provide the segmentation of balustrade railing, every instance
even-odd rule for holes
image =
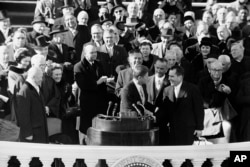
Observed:
[[[165,160],[171,163],[173,167],[180,167],[183,162],[187,159],[191,161],[194,167],[201,167],[204,162],[209,159],[214,167],[220,167],[223,161],[229,158],[230,151],[242,150],[240,151],[246,151],[250,150],[250,142],[211,145],[189,146],[124,146],[93,146],[71,145],[40,144],[13,142],[8,142],[0,141],[0,167],[7,167],[11,156],[16,156],[22,167],[28,167],[32,157],[39,157],[40,160],[44,167],[50,167],[55,158],[60,158],[66,167],[72,167],[75,163],[77,159],[83,159],[87,167],[95,167],[99,160],[105,160],[108,167],[123,167],[131,165],[132,166],[137,164],[137,167],[143,166],[156,167],[161,167]]]

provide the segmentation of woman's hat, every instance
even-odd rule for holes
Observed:
[[[211,38],[207,37],[203,37],[201,40],[200,47],[203,45],[208,46],[210,46],[211,48],[212,44]]]
[[[71,0],[64,0],[64,6],[61,6],[60,9],[71,7],[73,7],[73,1]]]

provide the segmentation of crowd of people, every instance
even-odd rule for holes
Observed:
[[[11,25],[11,20],[8,16],[8,11],[0,10],[0,113],[1,119],[8,120],[16,124],[20,129],[18,140],[22,142],[75,144],[85,144],[87,136],[87,130],[92,124],[92,119],[98,114],[107,114],[108,107],[111,101],[116,107],[112,114],[117,115],[121,112],[129,112],[136,111],[136,105],[142,105],[146,108],[145,112],[155,118],[155,126],[159,128],[159,145],[192,145],[196,137],[203,137],[205,109],[217,110],[221,117],[221,125],[220,132],[215,135],[206,136],[207,140],[216,143],[240,142],[250,140],[250,75],[250,35],[249,14],[250,6],[247,0],[239,0],[226,4],[220,4],[215,1],[208,1],[208,5],[204,9],[201,20],[196,19],[195,13],[192,9],[191,1],[169,0],[160,1],[152,0],[135,0],[126,6],[120,0],[108,1],[99,6],[95,0],[61,0],[57,1],[43,0],[38,0],[34,13],[31,32],[22,27],[13,29]]]

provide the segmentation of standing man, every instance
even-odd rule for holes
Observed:
[[[42,82],[43,74],[42,70],[40,68],[36,67],[31,67],[29,71],[28,70],[28,75],[26,81],[20,91],[17,95],[17,114],[18,122],[20,126],[20,141],[25,142],[44,143],[48,143],[48,131],[46,117],[45,107],[42,95],[41,96],[40,87]]]
[[[80,132],[84,134],[86,134],[88,128],[91,127],[92,123],[92,119],[98,114],[104,113],[106,109],[107,105],[106,100],[107,99],[106,94],[106,83],[109,79],[108,80],[107,76],[103,76],[103,71],[101,66],[97,60],[96,62],[97,52],[97,48],[91,43],[87,43],[84,47],[81,61],[77,63],[74,67],[74,72],[75,80],[77,84],[80,89],[80,106],[81,110],[80,115]]]
[[[204,116],[202,96],[199,92],[198,88],[194,85],[190,83],[183,81],[184,75],[184,71],[182,67],[178,66],[173,66],[169,72],[169,80],[172,85],[165,88],[163,94],[163,108],[167,118],[169,119],[170,137],[170,145],[192,145],[194,140],[194,136],[200,137],[203,129],[203,124]]]

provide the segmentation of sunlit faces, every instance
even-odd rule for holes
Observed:
[[[241,60],[243,58],[244,54],[244,47],[240,44],[235,44],[231,46],[231,53],[232,57],[236,60]]]
[[[183,78],[183,76],[181,75],[177,75],[176,70],[177,69],[174,69],[169,71],[169,76],[168,74],[169,78],[168,76],[171,85],[173,86],[177,86],[178,85],[182,82]]]
[[[156,75],[160,78],[166,74],[168,69],[167,61],[161,61],[157,60],[154,66],[155,71],[155,75]]]
[[[104,15],[109,13],[108,9],[104,7],[101,7],[99,10],[98,16],[100,17]]]
[[[202,21],[208,24],[208,25],[212,25],[214,21],[213,18],[212,14],[208,12],[204,12],[202,19]]]
[[[225,23],[228,29],[232,30],[238,25],[237,20],[235,15],[228,15],[226,18],[226,22]]]
[[[37,72],[34,78],[35,83],[39,86],[41,86],[43,78],[43,73],[41,69],[39,70],[37,70]]]
[[[141,65],[143,61],[143,58],[141,53],[134,53],[130,55],[129,56],[129,63],[131,68],[133,68],[137,65]]]
[[[76,28],[77,24],[76,17],[75,19],[74,15],[68,15],[64,16],[64,19],[66,27],[72,28]]]
[[[97,48],[95,46],[91,45],[87,45],[86,47],[85,45],[84,52],[84,56],[87,60],[87,61],[91,62],[95,62],[93,61],[96,60],[97,54]]]
[[[140,45],[140,50],[143,56],[143,60],[146,61],[148,61],[150,53],[151,53],[151,50],[150,45],[142,45],[141,47]]]
[[[238,16],[239,20],[244,21],[248,20],[247,19],[247,15],[248,17],[249,13],[246,9],[242,9],[238,12]]]
[[[64,41],[65,37],[65,33],[55,33],[57,34],[53,34],[53,40],[56,44],[60,44]]]
[[[192,30],[190,29],[194,26],[194,22],[192,20],[188,20],[184,22],[184,25],[187,30]]]
[[[16,32],[13,37],[13,45],[17,48],[24,47],[26,43],[26,34],[21,32]]]
[[[168,18],[168,20],[171,24],[175,26],[177,22],[177,16],[174,14],[170,14]]]
[[[168,68],[170,68],[174,66],[177,62],[177,57],[175,52],[170,50],[167,50],[165,54],[165,59],[167,60]]]
[[[9,51],[7,46],[6,45],[2,45],[1,47],[0,45],[0,64],[7,64],[9,61]]]
[[[114,31],[114,43],[117,44],[118,44],[118,43],[120,39],[120,31],[116,28],[117,27],[112,25],[110,28],[111,29]]]
[[[23,69],[27,69],[30,64],[31,57],[27,56],[27,57],[22,58],[20,62],[20,66],[18,67],[21,67]]]
[[[206,45],[202,45],[200,48],[202,56],[204,57],[202,58],[206,58],[209,53],[210,55],[211,50],[211,47]]]
[[[225,23],[226,19],[227,12],[228,12],[226,8],[220,8],[219,10],[218,8],[217,15],[217,20],[221,23]]]
[[[221,25],[223,26],[219,26],[217,29],[217,35],[219,40],[226,40],[230,35],[230,33],[228,29],[225,25]]]
[[[136,18],[138,13],[138,5],[135,3],[133,2],[129,4],[127,8],[127,11],[129,16],[127,17],[132,18]]]
[[[89,17],[87,13],[88,12],[82,11],[78,14],[77,19],[78,23],[81,25],[87,25],[89,18]]]
[[[218,61],[214,61],[216,62],[211,63],[209,71],[210,71],[210,75],[213,80],[215,81],[219,81],[221,79],[223,71],[223,68],[220,62]]]
[[[53,70],[52,73],[52,78],[56,81],[54,82],[59,83],[61,80],[63,71],[61,70],[63,69],[57,68]]]
[[[103,38],[104,41],[107,46],[112,47],[114,44],[114,34],[112,30],[112,32],[108,31],[104,31]]]
[[[33,30],[38,33],[41,34],[43,34],[45,30],[46,25],[44,24],[46,23],[40,23],[42,22],[38,23],[40,22],[33,24]]]
[[[149,80],[148,73],[147,73],[143,76],[139,76],[138,78],[138,82],[142,85],[143,84],[147,84],[148,80]]]
[[[5,18],[7,19],[0,20],[0,28],[1,30],[5,30],[9,28],[10,26],[10,19],[9,18]]]
[[[103,29],[99,26],[94,25],[94,26],[91,27],[91,31],[92,39],[96,42],[98,42],[102,40],[103,34]]]
[[[157,9],[154,11],[153,18],[153,19],[156,25],[160,20],[164,20],[165,18],[165,14],[163,10],[161,9]]]

